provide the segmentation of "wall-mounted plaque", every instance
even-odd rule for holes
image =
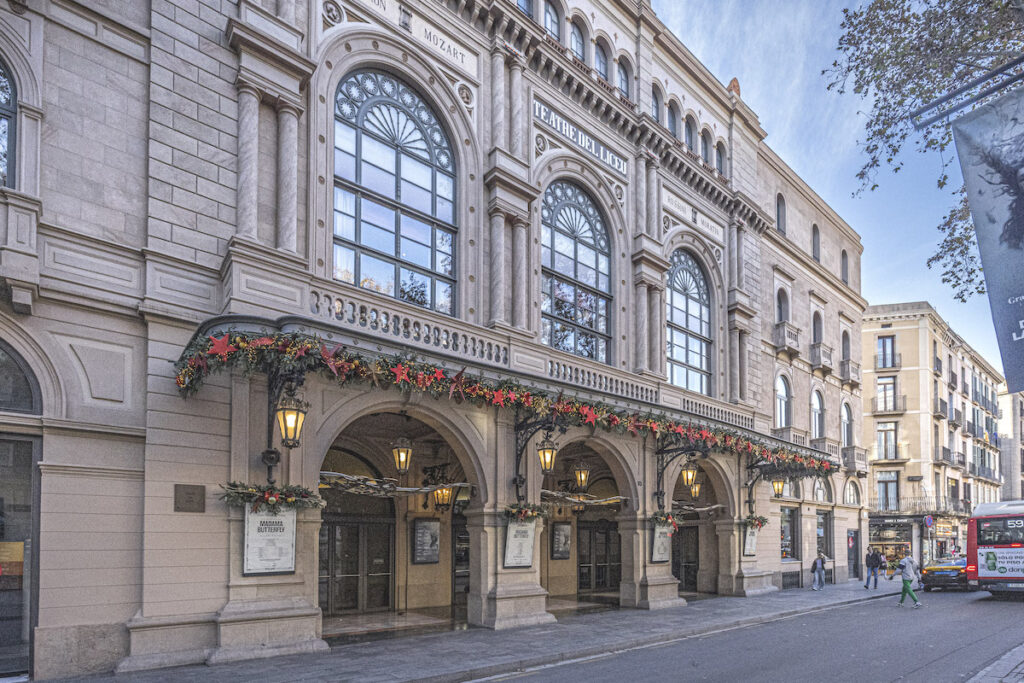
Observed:
[[[296,516],[296,511],[292,509],[282,510],[276,515],[264,510],[255,513],[248,505],[245,510],[245,541],[243,565],[243,576],[284,574],[295,573]]]
[[[201,513],[205,512],[205,485],[174,484],[174,512],[182,512]]]
[[[568,522],[554,522],[551,526],[552,530],[551,537],[551,560],[566,560],[570,559],[571,553],[571,539],[572,525]]]
[[[756,554],[757,528],[747,527],[745,530],[743,556],[755,556]]]
[[[653,530],[652,539],[651,563],[665,563],[670,561],[672,549],[670,527],[666,525],[656,525]]]
[[[431,518],[418,518],[413,520],[413,535],[412,564],[434,564],[439,563],[440,553],[439,545],[440,537],[440,520]]]
[[[509,521],[506,530],[506,539],[504,561],[504,568],[528,568],[532,566],[536,525],[534,521],[525,522]]]

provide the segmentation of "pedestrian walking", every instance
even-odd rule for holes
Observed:
[[[921,606],[921,603],[912,589],[913,583],[919,574],[918,565],[911,554],[907,553],[900,561],[896,573],[900,573],[903,585],[898,606],[902,607],[908,594],[914,602],[915,609]]]
[[[883,560],[881,555],[877,549],[873,549],[867,553],[866,558],[867,576],[864,588],[868,590],[870,585],[872,576],[874,579],[874,588],[878,589],[878,576]]]
[[[821,590],[824,588],[825,580],[825,557],[822,552],[819,552],[816,559],[813,561],[811,569],[813,578],[812,590]]]

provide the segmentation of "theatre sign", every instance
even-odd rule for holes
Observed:
[[[539,100],[534,98],[533,105],[533,112],[534,118],[586,153],[622,176],[627,176],[627,163],[625,159],[611,150],[582,129]]]

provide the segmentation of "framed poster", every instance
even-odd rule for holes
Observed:
[[[652,540],[651,563],[665,563],[671,561],[671,536],[670,527],[666,525],[655,525],[653,529]]]
[[[527,568],[532,567],[536,525],[535,521],[519,522],[510,520],[507,525],[504,564],[504,568]]]
[[[440,551],[439,545],[440,537],[440,520],[435,518],[418,518],[413,520],[413,535],[412,564],[434,564],[439,563]]]
[[[747,527],[745,529],[743,555],[746,556],[755,556],[756,554],[757,528]]]
[[[264,510],[255,513],[248,505],[245,510],[245,523],[243,570],[243,576],[288,574],[295,573],[296,513],[294,509],[282,510],[276,515]]]
[[[552,522],[551,545],[550,560],[566,560],[570,559],[571,552],[571,540],[572,524],[568,522]]]

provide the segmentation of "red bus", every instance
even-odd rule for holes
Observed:
[[[987,590],[995,595],[1013,592],[1024,592],[1024,500],[979,504],[968,522],[967,565],[966,569],[969,588],[977,590]]]

